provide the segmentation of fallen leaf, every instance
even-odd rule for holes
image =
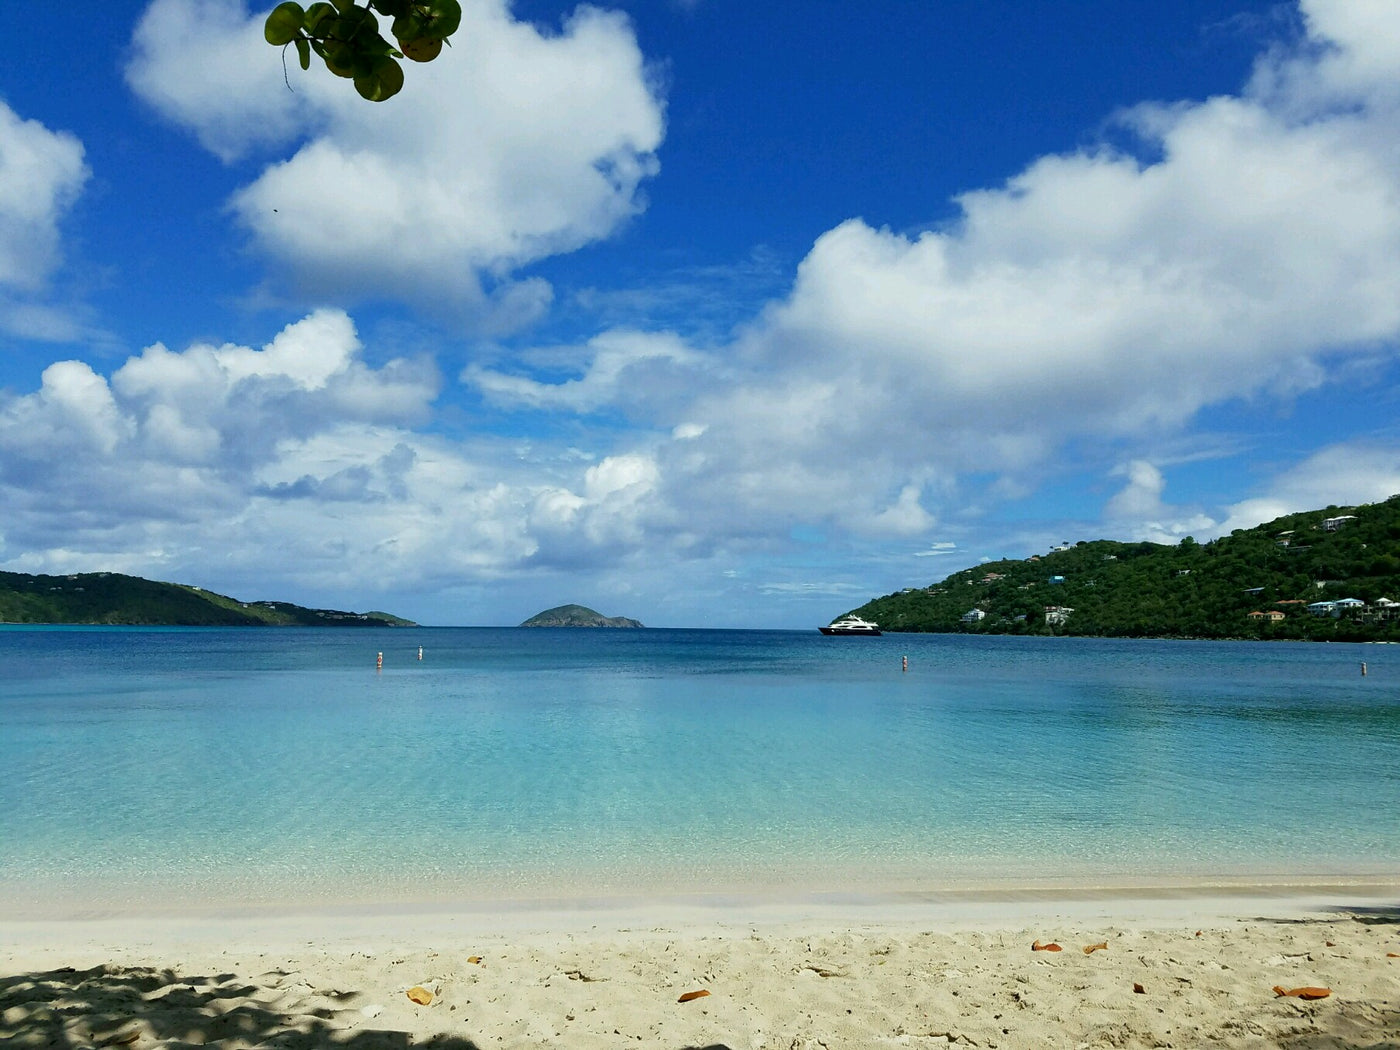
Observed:
[[[1098,950],[1106,950],[1108,946],[1107,942],[1100,942],[1100,943],[1084,946],[1082,950],[1085,955],[1089,955]]]
[[[1335,942],[1325,941],[1325,947],[1336,947]]]
[[[1389,952],[1387,954],[1387,958],[1400,958],[1400,953]]]
[[[1135,982],[1133,986],[1133,990],[1135,994],[1145,994],[1145,990],[1142,984]]]
[[[1331,991],[1327,988],[1309,986],[1287,990],[1280,986],[1274,986],[1273,990],[1278,997],[1295,997],[1305,1000],[1321,999],[1330,996]]]
[[[1032,946],[1032,951],[1041,951],[1058,952],[1062,951],[1062,947],[1055,942],[1051,942],[1043,944],[1037,939]]]
[[[466,960],[471,964],[477,964],[479,965],[482,961],[482,957],[478,956],[471,956]]]
[[[407,996],[410,1000],[419,1005],[427,1005],[431,1003],[433,999],[433,994],[429,991],[421,986],[415,986],[407,991]]]
[[[709,991],[703,989],[696,991],[688,992],[681,995],[677,1001],[683,1003],[711,995]]]
[[[1197,930],[1199,931],[1196,931],[1194,936],[1197,937],[1201,937],[1202,935],[1202,931]]]
[[[112,1046],[132,1045],[139,1037],[140,1033],[140,1029],[133,1029],[117,1035],[107,1041],[107,1045]]]

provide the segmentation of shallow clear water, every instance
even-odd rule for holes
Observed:
[[[490,629],[0,629],[0,890],[51,886],[102,896],[165,893],[209,900],[367,899],[715,890],[757,886],[934,888],[954,883],[1075,876],[1100,879],[1270,873],[1395,873],[1400,858],[1400,647],[895,636],[827,639],[814,632],[614,631]]]

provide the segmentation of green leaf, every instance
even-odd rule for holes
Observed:
[[[329,42],[317,48],[327,67],[334,74],[343,78],[350,78],[356,75],[355,64],[355,52],[346,44],[339,42]]]
[[[444,40],[456,32],[460,25],[462,14],[460,3],[456,0],[427,0],[421,6],[426,9],[427,16],[424,35],[439,40]]]
[[[299,36],[294,40],[299,56],[301,68],[308,71],[310,64],[310,48],[309,41],[303,36]]]
[[[408,12],[410,5],[410,0],[371,0],[371,6],[390,19],[397,18]]]
[[[402,68],[395,59],[385,56],[377,58],[369,74],[355,77],[354,84],[361,96],[370,101],[383,101],[398,93],[403,88],[404,76]]]
[[[415,12],[411,12],[395,18],[391,27],[391,32],[399,41],[420,39],[424,37],[425,19]]]
[[[354,0],[332,0],[337,11],[344,12],[353,5]]]
[[[428,62],[436,58],[443,48],[443,40],[427,38],[420,38],[413,40],[403,40],[399,41],[402,52],[404,56],[416,62]]]
[[[363,36],[378,35],[378,26],[377,19],[368,9],[353,4],[339,16],[331,31],[336,38],[343,41],[354,41]]]
[[[303,27],[305,13],[300,4],[288,1],[280,4],[269,13],[265,22],[264,31],[265,38],[268,43],[275,46],[285,46],[298,36]]]
[[[303,26],[309,34],[315,36],[323,19],[336,13],[336,10],[332,4],[323,0],[319,0],[307,8]]]

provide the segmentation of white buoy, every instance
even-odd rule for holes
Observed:
[[[421,661],[423,660],[423,647],[420,645],[418,648],[418,660]]]
[[[377,670],[382,670],[383,664],[383,655],[382,651],[377,653],[376,666]]]

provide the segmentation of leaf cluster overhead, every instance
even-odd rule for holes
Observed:
[[[313,51],[333,74],[352,80],[359,94],[369,101],[384,101],[402,90],[405,75],[399,59],[426,62],[434,60],[460,25],[462,14],[459,0],[369,0],[363,5],[350,0],[321,0],[306,7],[289,0],[272,9],[264,24],[264,36],[269,44],[280,47],[295,46],[303,69],[309,69]],[[382,34],[379,17],[389,20],[393,44]]]

